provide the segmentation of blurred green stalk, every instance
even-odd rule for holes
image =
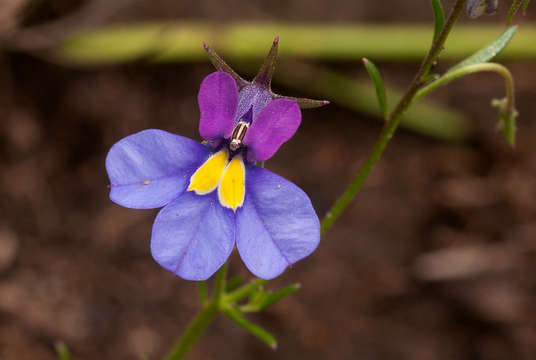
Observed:
[[[366,25],[288,24],[270,23],[233,23],[222,25],[204,23],[186,22],[184,23],[146,23],[126,24],[84,31],[67,38],[53,53],[62,60],[90,64],[101,64],[122,62],[142,57],[148,57],[155,61],[194,61],[205,60],[206,56],[201,45],[204,41],[212,46],[219,54],[228,59],[245,60],[264,57],[266,43],[270,43],[276,35],[281,37],[280,50],[281,57],[297,57],[335,61],[345,61],[356,60],[366,57],[374,61],[409,62],[421,60],[430,44],[430,34],[433,26],[403,24],[391,25],[370,24]],[[456,60],[470,55],[484,45],[494,40],[505,28],[499,25],[463,25],[456,28],[446,44],[447,51],[443,53],[442,60]],[[498,59],[536,59],[536,26],[525,24],[506,50]]]

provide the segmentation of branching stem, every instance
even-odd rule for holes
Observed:
[[[385,124],[379,137],[370,154],[350,185],[339,199],[335,203],[328,212],[321,223],[321,233],[324,234],[333,224],[337,219],[346,209],[362,186],[364,182],[368,177],[372,169],[383,153],[387,145],[400,124],[401,116],[414,100],[417,93],[423,86],[423,82],[443,49],[445,43],[452,29],[463,9],[467,0],[457,0],[442,30],[437,38],[432,44],[415,77],[405,94],[393,110],[387,115]]]

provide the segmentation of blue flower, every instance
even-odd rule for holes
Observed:
[[[214,72],[203,80],[198,95],[201,116],[199,130],[205,144],[160,130],[150,129],[128,136],[111,147],[106,159],[106,167],[111,184],[110,199],[118,204],[130,208],[141,209],[162,208],[157,216],[152,229],[151,250],[154,259],[164,268],[187,280],[205,280],[215,273],[227,260],[235,245],[247,268],[259,278],[271,279],[279,275],[290,265],[312,253],[318,245],[320,237],[319,221],[307,195],[294,184],[271,172],[255,165],[257,161],[264,161],[272,157],[279,147],[293,136],[301,121],[301,112],[298,103],[313,104],[314,100],[287,98],[271,93],[270,83],[277,46],[277,38],[265,64],[253,82],[249,83],[239,77],[231,70]],[[227,66],[212,50],[206,47],[215,62],[222,67]]]

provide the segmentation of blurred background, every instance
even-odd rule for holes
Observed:
[[[205,39],[243,76],[253,73],[276,35],[280,35],[280,71],[276,70],[273,89],[283,94],[329,99],[331,106],[304,111],[301,129],[266,166],[307,191],[320,217],[343,191],[368,154],[381,129],[370,82],[360,60],[365,55],[377,63],[392,94],[401,92],[411,81],[433,33],[433,15],[429,2],[413,0],[354,1],[166,0],[0,0],[0,360],[55,359],[54,342],[64,341],[77,359],[159,359],[167,351],[199,308],[195,284],[173,276],[153,262],[149,249],[152,222],[157,212],[128,210],[109,201],[104,159],[110,146],[123,137],[146,128],[159,128],[199,140],[197,94],[201,79],[213,70],[200,45]],[[226,318],[219,318],[187,359],[406,359],[410,360],[533,359],[536,352],[536,187],[536,125],[533,120],[536,113],[536,42],[521,45],[514,40],[502,57],[516,79],[519,128],[517,148],[512,149],[494,132],[498,114],[489,101],[504,96],[504,84],[495,74],[480,74],[457,81],[414,107],[351,207],[324,237],[318,250],[268,286],[274,288],[299,281],[301,290],[252,319],[273,333],[280,343],[276,353]],[[463,37],[454,32],[437,70],[442,70],[491,41],[505,29],[504,21],[510,2],[501,0],[498,14],[476,20],[460,19]],[[81,31],[105,29],[118,24],[133,24],[117,37],[77,38]],[[527,40],[536,12],[530,6],[528,15],[514,18],[520,25],[519,38]],[[230,272],[251,278],[236,253],[232,257]],[[149,37],[136,32],[148,22],[167,24]],[[173,26],[179,26],[180,42],[161,41]],[[229,30],[226,25],[246,23],[250,32]],[[182,25],[193,26],[184,36]],[[319,33],[319,37],[305,38],[307,33]],[[442,1],[447,10],[454,1]],[[319,26],[338,27],[336,32]]]

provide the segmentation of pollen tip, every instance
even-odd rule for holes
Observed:
[[[277,350],[277,343],[274,343],[270,345],[270,348],[273,350]]]
[[[273,42],[274,45],[277,45],[279,41],[279,36],[276,36]]]
[[[203,42],[203,47],[207,52],[209,49],[209,47],[206,42]]]
[[[330,101],[326,100],[323,100],[322,103],[323,105],[327,105],[330,104]]]
[[[363,57],[362,59],[363,63],[368,63],[369,61],[367,58]]]

